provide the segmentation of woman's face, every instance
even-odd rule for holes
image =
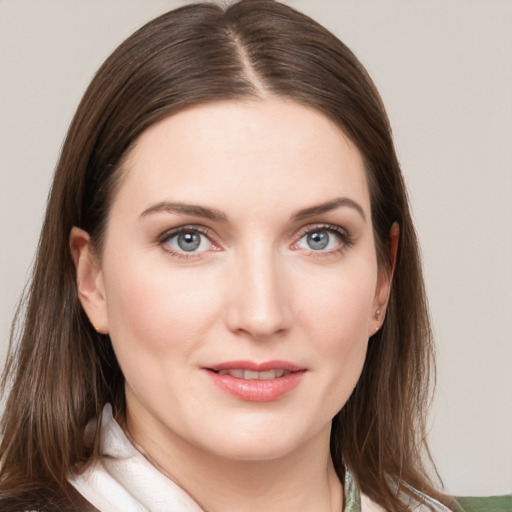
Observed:
[[[127,426],[143,448],[179,445],[238,460],[260,460],[281,457],[314,439],[328,440],[331,419],[345,405],[361,373],[369,338],[380,325],[376,310],[384,311],[390,279],[378,271],[372,229],[369,193],[361,155],[352,142],[324,115],[291,101],[274,99],[243,102],[221,102],[193,107],[169,117],[148,129],[140,138],[126,161],[110,214],[101,262],[93,264],[85,242],[78,260],[80,296],[88,315],[99,330],[109,333],[126,381]]]

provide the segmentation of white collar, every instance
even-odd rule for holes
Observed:
[[[110,512],[203,512],[197,503],[182,489],[175,483],[164,475],[143,456],[133,445],[113,417],[111,405],[107,404],[103,409],[100,442],[100,452],[102,457],[81,474],[70,476],[69,481],[84,498],[101,511]]]

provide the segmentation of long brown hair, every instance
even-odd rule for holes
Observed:
[[[417,242],[410,214],[406,191],[392,141],[390,126],[380,97],[364,68],[342,42],[314,21],[291,8],[269,0],[245,0],[225,8],[212,4],[187,5],[149,22],[120,45],[98,71],[81,102],[67,134],[53,182],[30,286],[12,331],[10,352],[2,383],[7,402],[1,424],[0,467],[0,504],[5,511],[33,506],[62,509],[71,502],[67,475],[81,470],[97,455],[96,448],[84,445],[83,430],[89,418],[98,416],[107,401],[118,414],[124,411],[123,377],[108,337],[95,332],[78,302],[74,268],[68,248],[68,236],[73,225],[86,229],[99,253],[110,207],[125,156],[140,134],[155,122],[187,106],[224,99],[286,97],[312,107],[334,120],[358,147],[365,161],[371,199],[373,225],[379,265],[389,265],[386,247],[393,222],[400,225],[400,241],[387,316],[381,329],[371,338],[362,375],[350,399],[332,421],[331,454],[340,479],[348,465],[364,492],[388,511],[406,510],[409,486],[445,501],[425,475],[425,412],[428,401],[433,349]]]

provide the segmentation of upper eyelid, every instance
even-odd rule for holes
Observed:
[[[176,227],[163,231],[158,237],[158,241],[163,242],[183,232],[189,231],[193,232],[197,232],[205,236],[211,240],[212,230],[204,226],[198,225],[185,225]]]
[[[316,223],[312,224],[309,224],[301,228],[297,232],[297,237],[301,237],[308,233],[312,231],[319,230],[333,231],[339,234],[348,236],[350,235],[349,231],[345,228],[341,226],[333,224],[327,223]]]

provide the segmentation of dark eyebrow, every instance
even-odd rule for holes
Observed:
[[[150,214],[158,212],[166,212],[205,218],[211,220],[219,222],[227,222],[228,219],[225,213],[217,209],[204,207],[199,205],[184,203],[169,202],[163,201],[151,206],[142,212],[141,217],[144,217]],[[341,197],[327,202],[300,210],[292,216],[292,220],[299,221],[306,218],[328,212],[340,207],[350,207],[356,210],[366,222],[366,216],[362,207],[356,202],[349,198]]]
[[[142,212],[141,217],[144,217],[150,214],[158,212],[165,212],[191,216],[204,218],[219,222],[227,222],[227,218],[226,214],[219,210],[213,208],[209,208],[197,205],[185,203],[169,202],[163,201],[151,206]]]
[[[340,207],[349,207],[355,209],[360,214],[364,221],[366,221],[366,216],[362,207],[352,199],[344,197],[340,197],[324,203],[303,209],[294,214],[292,218],[296,221],[302,220],[309,217],[329,212]]]

